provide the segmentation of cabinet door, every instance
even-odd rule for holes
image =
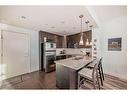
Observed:
[[[63,46],[63,37],[62,36],[58,36],[57,39],[57,48],[62,48]]]
[[[40,32],[39,36],[41,41],[39,42],[44,42],[44,37],[48,38],[47,39],[47,41],[51,42],[55,42],[56,44],[57,49],[58,48],[62,48],[63,46],[63,38],[64,40],[63,36],[61,36],[54,34],[46,32],[40,31]]]
[[[61,56],[56,56],[56,60],[66,59],[66,55],[59,55]]]
[[[68,48],[74,48],[74,44],[79,43],[80,40],[80,37],[81,37],[81,33],[78,33],[73,35],[69,35],[69,36],[67,36],[67,46]],[[88,47],[88,46],[85,45],[87,38],[90,42],[92,38],[92,31],[87,31],[83,33],[83,41],[84,41],[84,45],[78,45],[79,48],[85,48]],[[90,46],[89,47],[90,47]]]
[[[59,64],[56,64],[56,86],[62,89],[69,89],[70,88],[69,85],[70,87],[69,73],[69,69],[66,67]]]
[[[55,42],[55,34],[47,33],[47,41],[51,42]]]
[[[44,37],[46,37],[46,32],[40,32],[40,39],[41,41],[39,42],[44,42]]]

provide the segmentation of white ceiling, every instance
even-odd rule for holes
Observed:
[[[95,11],[98,18],[101,23],[106,23],[104,22],[110,21],[115,18],[127,15],[127,6],[123,6],[113,5],[115,6],[111,5],[113,6],[92,6]]]
[[[89,13],[85,7],[86,6],[0,6],[0,22],[9,24],[26,28],[31,29],[38,31],[40,30],[45,31],[62,35],[67,35],[74,34],[80,32],[80,20],[79,15],[83,14],[84,15],[83,22],[83,31],[86,31],[87,29],[87,25],[85,23],[86,20],[89,20],[90,22],[89,26],[90,25],[92,25],[96,26],[96,24],[92,17],[91,17]],[[27,18],[25,19],[24,19],[20,16],[24,16]]]

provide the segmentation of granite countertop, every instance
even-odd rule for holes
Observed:
[[[56,54],[56,56],[68,55],[78,55],[85,56],[85,54]]]
[[[92,61],[92,57],[90,57],[84,56],[83,58],[79,59],[75,59],[75,57],[73,57],[61,60],[55,61],[54,61],[56,64],[57,66],[57,64],[62,65],[69,68],[76,70],[78,70]]]

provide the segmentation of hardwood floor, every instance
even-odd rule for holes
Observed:
[[[21,76],[15,77],[16,78],[11,78],[2,82],[1,87],[1,89],[56,89],[55,72],[47,73],[45,73],[41,71],[35,71],[37,72],[33,72],[29,74],[27,74],[22,76],[22,78],[21,80]]]
[[[0,83],[0,88],[3,89],[59,89],[56,86],[56,81],[55,72],[47,73],[45,73],[41,71],[35,71],[37,72],[33,72],[29,74],[22,75],[22,77],[20,76],[8,79],[1,82]],[[112,76],[106,75],[105,74],[104,86],[100,88],[103,89],[127,89],[127,81],[123,80],[120,79]]]
[[[105,89],[127,89],[127,80],[124,80],[113,76],[107,75],[105,75],[104,86],[100,88]]]

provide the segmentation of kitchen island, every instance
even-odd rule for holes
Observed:
[[[61,89],[77,89],[77,85],[78,71],[82,68],[88,65],[92,60],[92,58],[87,56],[82,56],[84,57],[73,57],[61,60],[55,61],[56,65],[56,86]]]

